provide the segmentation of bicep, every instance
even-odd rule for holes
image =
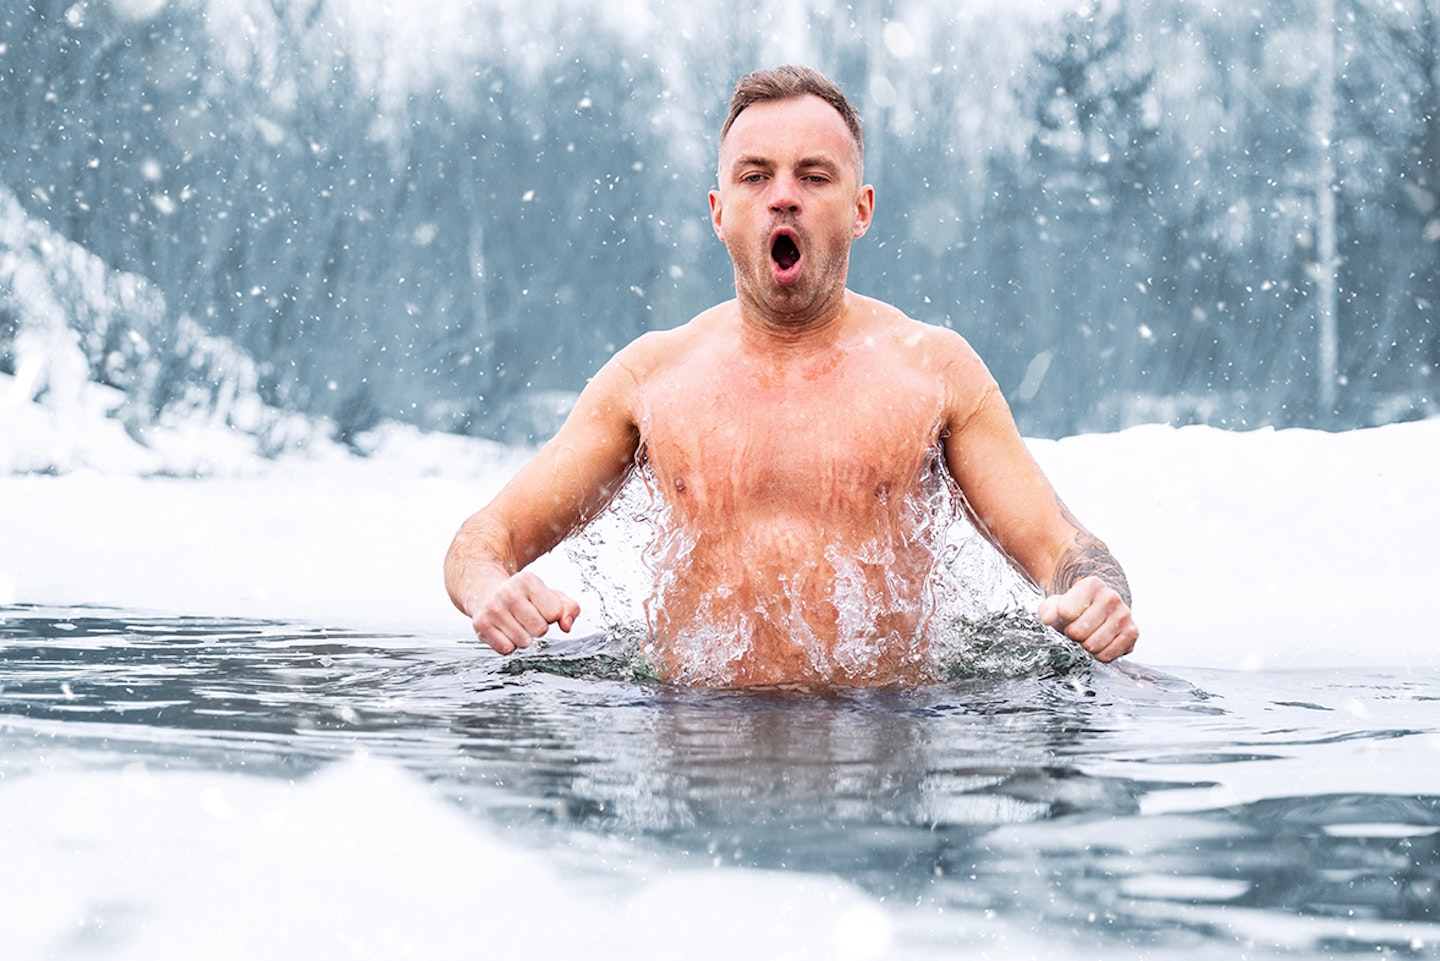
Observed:
[[[946,440],[946,463],[962,493],[972,517],[986,535],[1037,584],[1047,584],[1063,551],[1077,531],[1058,496],[1023,442],[1010,411],[997,386],[991,381],[962,422],[953,425]]]
[[[634,463],[638,440],[628,373],[612,361],[587,386],[557,434],[523,467],[481,513],[506,532],[513,567],[517,570],[555,547],[563,539],[602,510],[625,479]]]

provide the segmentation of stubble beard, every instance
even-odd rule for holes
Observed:
[[[779,284],[773,279],[769,246],[763,244],[753,259],[733,248],[730,252],[735,269],[735,285],[742,312],[777,328],[800,329],[825,320],[842,304],[848,271],[849,243],[836,243],[824,251],[804,238],[802,272],[797,283],[787,286]]]

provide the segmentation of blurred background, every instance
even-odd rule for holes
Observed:
[[[729,260],[709,228],[705,192],[715,183],[716,136],[734,79],[755,67],[807,62],[837,80],[863,110],[878,218],[852,257],[851,288],[965,335],[990,365],[1027,435],[1050,437],[1151,423],[1344,429],[1435,415],[1440,339],[1440,0],[1117,0],[1093,3],[900,0],[776,4],[575,0],[18,0],[0,13],[0,366],[14,398],[58,403],[80,383],[108,385],[131,433],[186,417],[222,418],[283,448],[277,415],[323,418],[341,441],[389,420],[514,442],[543,439],[609,353],[646,330],[674,326],[733,293]]]

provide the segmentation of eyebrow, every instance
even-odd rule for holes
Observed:
[[[836,175],[842,169],[842,165],[824,156],[803,157],[796,166],[801,169],[819,169]]]
[[[734,170],[746,167],[754,167],[769,168],[774,166],[774,162],[757,155],[746,155],[735,158],[731,166],[731,170]]]
[[[840,164],[824,156],[808,156],[800,159],[795,165],[797,169],[819,169],[831,173],[837,173],[843,168]],[[760,155],[745,155],[736,158],[729,170],[734,171],[749,168],[758,168],[768,170],[777,166],[774,161]]]

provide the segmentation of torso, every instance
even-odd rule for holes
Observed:
[[[880,303],[856,297],[849,324],[830,341],[810,349],[776,353],[737,337],[734,304],[717,308],[678,330],[655,335],[638,364],[636,419],[652,482],[668,510],[672,532],[661,552],[649,618],[664,669],[677,680],[742,684],[801,682],[886,683],[917,680],[925,668],[924,593],[934,557],[922,515],[943,434],[956,402],[940,369],[948,356],[934,342],[945,333],[917,323]]]

